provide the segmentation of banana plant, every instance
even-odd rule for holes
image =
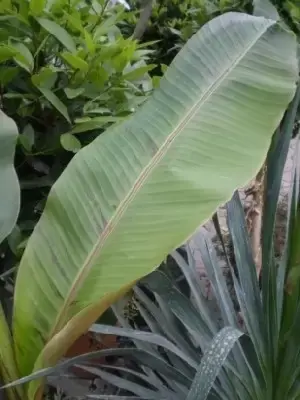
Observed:
[[[11,232],[15,226],[19,211],[20,203],[20,189],[17,176],[14,167],[14,157],[16,141],[18,136],[18,130],[16,125],[13,120],[5,115],[0,108],[0,185],[1,189],[0,196],[0,244]],[[2,380],[8,380],[17,379],[18,375],[15,363],[10,333],[7,325],[2,307],[0,302],[0,372]],[[10,398],[14,398],[14,393],[21,394],[22,388],[13,388],[8,391]]]
[[[110,128],[92,143],[78,152],[51,190],[43,213],[27,245],[19,267],[15,286],[13,324],[13,353],[19,375],[24,376],[55,364],[72,344],[108,307],[125,293],[141,278],[156,268],[168,253],[185,241],[219,206],[228,200],[235,189],[247,183],[259,170],[266,156],[273,134],[294,94],[298,77],[297,46],[295,37],[272,20],[238,13],[228,13],[209,22],[187,43],[168,70],[154,94],[131,118]],[[30,400],[41,398],[43,382],[38,380],[29,383],[25,396]]]

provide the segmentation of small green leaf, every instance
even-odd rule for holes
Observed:
[[[216,335],[204,354],[194,379],[186,400],[206,400],[207,397],[228,355],[235,343],[243,333],[235,328],[229,327],[225,327]]]
[[[163,74],[167,71],[168,67],[166,64],[161,64],[161,69],[163,73]]]
[[[74,89],[70,88],[65,88],[64,90],[66,95],[68,99],[73,99],[77,97],[83,93],[85,89],[83,88],[78,88]]]
[[[30,0],[30,4],[29,5],[31,13],[35,16],[39,16],[44,10],[46,5],[46,1],[44,0]]]
[[[91,109],[87,108],[83,111],[87,114],[109,114],[110,112],[111,111],[107,108],[105,107],[98,107]]]
[[[6,85],[12,81],[17,75],[20,71],[21,70],[17,67],[13,67],[5,66],[0,68],[0,84],[5,85]]]
[[[74,120],[75,124],[85,123],[86,122],[91,121],[91,117],[85,116],[77,118]]]
[[[93,55],[95,54],[96,46],[91,35],[90,34],[85,28],[84,30],[84,36],[86,47],[90,54]]]
[[[37,20],[42,27],[51,34],[61,43],[65,46],[65,48],[71,52],[76,52],[76,45],[73,39],[67,31],[55,22],[44,18],[37,18]]]
[[[57,72],[52,68],[54,67],[44,67],[36,74],[32,75],[31,80],[34,85],[38,87],[45,87],[49,89],[51,89],[54,85],[57,78]]]
[[[95,68],[91,69],[88,73],[88,78],[97,88],[101,87],[106,83],[109,78],[109,74],[107,72],[103,67],[99,66],[98,66]]]
[[[81,144],[79,140],[73,135],[70,133],[65,133],[60,136],[60,141],[62,146],[65,150],[70,151],[75,153],[79,151],[81,148]]]
[[[82,71],[87,72],[89,67],[88,63],[84,60],[76,55],[73,54],[68,52],[65,52],[60,54],[60,55],[73,69],[77,70],[77,69]]]
[[[9,246],[12,252],[17,256],[20,254],[19,246],[23,240],[22,235],[21,229],[17,226],[19,225],[15,225],[15,226],[10,234],[7,239],[8,243]]]
[[[27,71],[31,73],[34,67],[34,59],[30,51],[27,46],[22,43],[16,42],[18,43],[11,43],[11,47],[15,48],[16,52],[14,59],[19,66],[23,68]]]
[[[97,57],[95,61],[95,65],[96,64],[100,62],[108,60],[120,53],[122,52],[122,49],[120,45],[115,43],[114,44],[104,45],[101,46],[99,55]]]
[[[124,13],[124,11],[123,10],[118,13],[113,15],[106,19],[97,27],[95,31],[94,38],[98,39],[102,36],[107,34],[112,27],[120,20]]]
[[[63,10],[64,14],[67,19],[68,23],[70,26],[72,28],[82,33],[83,33],[84,29],[81,21],[80,15],[81,14],[77,15],[75,10],[73,10],[73,14],[72,15]]]
[[[161,78],[160,76],[153,76],[152,78],[152,82],[153,88],[158,88],[160,86],[160,82]]]
[[[74,133],[72,134],[85,132],[97,129],[102,127],[106,124],[110,122],[119,122],[125,119],[123,118],[125,117],[104,116],[100,116],[102,117],[97,117],[86,122],[80,123],[73,128],[69,133]]]
[[[35,138],[34,130],[32,126],[33,125],[27,124],[24,129],[21,135],[19,135],[19,142],[21,143],[25,150],[26,150],[29,152],[31,151],[34,144]]]
[[[132,70],[124,74],[123,73],[123,78],[130,81],[133,80],[137,80],[141,78],[148,72],[155,68],[157,66],[154,64],[148,64],[150,65],[145,65]]]
[[[67,108],[57,96],[50,90],[46,88],[42,87],[38,87],[38,88],[47,100],[62,114],[69,123],[71,123],[70,117],[69,117]]]
[[[14,57],[17,51],[13,47],[5,45],[0,45],[0,62],[3,62],[8,60]]]

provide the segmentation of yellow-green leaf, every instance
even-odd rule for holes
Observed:
[[[6,85],[14,79],[20,71],[21,70],[17,67],[1,66],[0,69],[0,84],[5,85]]]
[[[63,28],[55,22],[45,18],[37,18],[37,20],[42,27],[52,35],[61,43],[65,46],[65,48],[71,52],[76,52],[76,45],[71,35]]]
[[[113,14],[108,18],[104,19],[104,21],[98,25],[96,29],[94,34],[94,38],[97,40],[98,39],[102,36],[107,34],[110,29],[121,19],[124,14],[124,12],[122,9],[121,11],[115,14]]]
[[[46,4],[46,0],[30,0],[30,4],[29,5],[31,13],[35,16],[38,16],[42,14],[45,8]]]
[[[60,136],[60,141],[62,146],[65,150],[70,151],[76,153],[81,149],[81,144],[79,140],[73,135],[70,133],[65,133]]]
[[[13,58],[17,51],[17,50],[10,46],[4,45],[0,45],[0,63],[8,60],[12,58]]]
[[[130,81],[133,80],[137,80],[142,78],[146,73],[150,71],[157,66],[153,64],[148,64],[150,65],[144,65],[137,68],[133,68],[130,71],[123,74],[123,78]]]
[[[96,46],[91,35],[90,34],[85,28],[84,31],[84,37],[87,50],[89,51],[91,55],[93,55],[95,54]]]
[[[77,89],[69,88],[65,88],[64,90],[66,94],[66,96],[70,99],[76,98],[77,97],[82,94],[85,90],[84,88],[75,88]]]
[[[87,72],[89,67],[88,63],[84,60],[78,56],[74,54],[67,52],[65,52],[60,54],[60,55],[73,69],[77,70],[77,69],[82,71]]]
[[[27,46],[22,43],[16,42],[15,43],[11,43],[11,45],[16,51],[16,53],[14,59],[19,66],[20,66],[29,72],[32,72],[34,67],[34,59],[30,51]]]

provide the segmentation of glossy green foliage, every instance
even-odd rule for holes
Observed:
[[[145,99],[145,93],[151,89],[151,82],[146,73],[154,67],[145,64],[137,43],[129,39],[124,39],[116,25],[123,17],[123,10],[118,8],[106,9],[99,3],[96,8],[92,5],[83,7],[78,3],[69,7],[67,3],[56,1],[46,7],[32,0],[29,4],[21,1],[11,4],[10,10],[1,3],[0,14],[2,26],[0,40],[0,79],[2,90],[3,109],[18,123],[20,131],[20,142],[26,154],[44,153],[53,154],[60,147],[59,142],[69,150],[76,152],[80,143],[76,146],[60,137],[65,133],[78,134],[94,131],[98,134],[111,123],[128,115]],[[85,143],[90,141],[91,137],[85,139],[81,136],[76,139]],[[145,49],[142,55],[148,55]]]

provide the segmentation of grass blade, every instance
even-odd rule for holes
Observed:
[[[78,365],[78,367],[85,371],[93,374],[97,376],[118,388],[125,390],[137,395],[139,400],[140,399],[161,400],[161,396],[160,393],[153,390],[148,389],[144,386],[129,380],[130,379],[125,379],[111,373],[109,373],[98,368]]]
[[[193,359],[192,359],[178,348],[171,342],[162,336],[151,332],[146,332],[132,329],[122,328],[112,326],[97,324],[93,324],[89,331],[96,333],[116,335],[131,338],[136,340],[140,340],[148,342],[167,349],[175,354],[186,362],[193,367],[196,365]]]
[[[118,348],[114,349],[110,349],[100,350],[80,355],[61,362],[58,365],[40,370],[0,387],[0,390],[25,384],[33,380],[52,375],[55,376],[73,365],[86,362],[89,360],[110,356],[123,357],[127,357],[141,364],[144,364],[156,370],[163,375],[165,375],[171,379],[174,379],[183,384],[187,384],[191,379],[180,371],[171,366],[158,357],[154,356],[150,353],[140,349],[132,348]]]

